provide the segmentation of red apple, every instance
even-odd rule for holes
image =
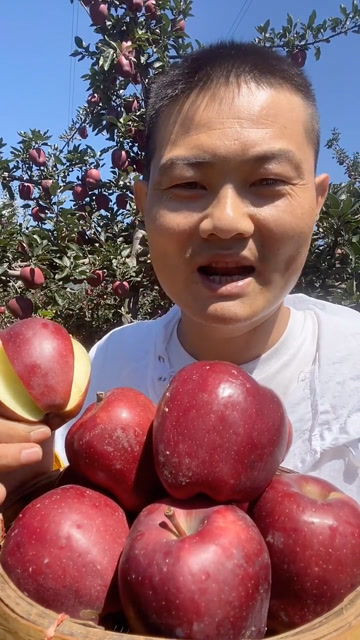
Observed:
[[[98,105],[101,103],[101,99],[99,95],[95,93],[94,93],[90,95],[87,100],[87,103],[90,108]]]
[[[302,49],[298,49],[291,53],[291,57],[290,55],[291,60],[296,67],[300,68],[304,67],[305,63],[306,63],[307,53],[306,51]]]
[[[88,130],[86,124],[82,125],[78,128],[78,135],[83,139],[89,138],[88,137]]]
[[[137,512],[159,495],[160,484],[154,468],[152,449],[152,423],[156,407],[150,399],[139,391],[131,388],[116,388],[106,394],[99,394],[98,401],[90,405],[79,419],[72,425],[66,437],[65,446],[67,456],[72,467],[95,484],[107,490],[115,496],[126,510]]]
[[[352,591],[360,586],[360,505],[329,482],[309,474],[277,474],[249,512],[268,545],[272,566],[272,589],[269,613],[269,627],[276,633],[288,630],[307,623],[335,607]]]
[[[143,8],[144,4],[144,0],[126,0],[126,3],[129,11],[136,12],[141,12]]]
[[[124,99],[124,109],[127,114],[136,113],[139,109],[140,108],[138,100],[136,98],[132,97],[133,98],[128,98]]]
[[[130,287],[129,283],[126,281],[117,281],[113,283],[112,288],[114,295],[120,298],[125,297],[128,295]]]
[[[176,32],[185,32],[186,28],[186,23],[184,19],[179,18],[172,20],[172,30]]]
[[[72,192],[75,202],[81,202],[85,200],[89,195],[89,192],[87,186],[83,184],[78,184],[73,188]]]
[[[31,210],[31,215],[34,222],[44,222],[44,219],[45,221],[47,215],[47,211],[45,207],[41,205],[40,205],[33,207]]]
[[[133,60],[126,56],[122,54],[116,60],[114,68],[116,75],[120,76],[124,78],[130,78],[134,73],[135,69]]]
[[[89,191],[92,190],[96,189],[101,181],[101,174],[99,170],[94,168],[93,168],[86,170],[83,177],[83,183],[85,184]]]
[[[122,210],[126,209],[128,202],[128,195],[124,193],[119,193],[116,197],[116,206],[117,208]]]
[[[28,154],[29,159],[31,163],[35,165],[37,167],[41,167],[45,166],[47,162],[47,158],[45,153],[40,147],[36,147],[36,148],[30,150]]]
[[[101,26],[105,25],[108,14],[108,7],[107,3],[99,2],[95,0],[90,6],[89,12],[92,22],[95,26]]]
[[[166,490],[175,498],[186,499],[202,492],[219,502],[235,501],[247,502],[257,497],[269,483],[286,454],[288,443],[288,421],[281,402],[274,392],[258,383],[239,367],[228,362],[212,361],[200,361],[185,367],[175,375],[159,403],[154,423],[154,453],[157,472]]]
[[[20,268],[20,278],[26,288],[31,289],[36,289],[42,286],[45,281],[45,277],[42,271],[39,267],[28,266]]]
[[[133,523],[119,563],[119,587],[122,603],[131,631],[139,634],[205,640],[238,640],[242,638],[264,638],[270,593],[270,560],[264,540],[250,518],[234,505],[221,505],[197,500],[185,502],[165,500],[150,505],[143,510]]]
[[[147,15],[152,17],[157,15],[158,13],[158,9],[156,4],[156,0],[146,0],[144,5],[145,11]]]
[[[49,199],[50,199],[52,195],[50,189],[51,185],[53,184],[53,180],[49,179],[43,179],[41,182],[41,186],[43,197],[48,200]]]
[[[20,199],[25,200],[30,200],[33,198],[34,190],[34,185],[30,183],[27,183],[23,182],[19,184],[19,195]]]
[[[0,415],[6,418],[28,422],[46,421],[51,425],[59,426],[59,416],[64,422],[79,412],[84,401],[90,377],[90,359],[84,347],[76,340],[59,323],[38,317],[32,317],[17,321],[0,332]],[[8,308],[13,313],[9,303]]]
[[[126,168],[127,168],[129,160],[128,158],[128,154],[125,150],[119,149],[114,149],[111,154],[112,166],[117,169],[122,170]]]
[[[0,558],[4,570],[19,589],[37,603],[58,613],[63,612],[75,618],[99,623],[102,615],[109,610],[119,610],[115,578],[119,559],[128,533],[128,524],[123,510],[113,500],[97,491],[74,485],[67,485],[52,490],[35,499],[23,509],[8,532]]]
[[[86,280],[87,280],[88,285],[89,284],[93,287],[97,287],[101,285],[104,281],[106,273],[104,270],[100,270],[96,269],[98,270],[93,270]]]
[[[95,197],[95,204],[98,210],[100,210],[109,211],[109,210],[111,206],[111,200],[109,196],[107,194],[103,193],[97,193]]]
[[[6,312],[6,307],[4,306],[0,306],[0,314],[5,314]]]
[[[10,313],[16,318],[22,320],[31,316],[34,309],[32,300],[25,296],[21,296],[19,295],[7,302],[7,308]]]

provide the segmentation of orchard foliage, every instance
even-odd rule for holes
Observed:
[[[3,198],[0,202],[0,326],[11,322],[10,308],[14,315],[34,313],[59,321],[88,347],[113,327],[139,319],[155,317],[169,308],[170,302],[160,290],[151,267],[144,228],[133,203],[132,182],[143,172],[145,96],[151,78],[200,43],[193,44],[186,32],[186,22],[192,11],[192,0],[82,0],[96,34],[96,45],[87,44],[78,34],[75,39],[74,58],[88,61],[88,72],[83,76],[88,92],[87,102],[78,109],[69,127],[58,141],[53,141],[48,131],[19,131],[19,143],[8,151],[0,138],[0,176]],[[340,135],[335,129],[327,144],[347,174],[349,183],[334,185],[316,229],[309,259],[297,289],[334,301],[356,306],[360,304],[359,171],[359,154],[349,155],[340,145]],[[280,49],[299,66],[303,66],[310,49],[319,58],[322,44],[331,42],[337,35],[360,32],[360,10],[355,0],[350,9],[340,5],[340,15],[318,23],[315,10],[303,24],[288,14],[286,24],[277,32],[268,21],[257,27],[258,37],[254,40],[261,45]],[[30,278],[40,277],[37,271],[23,271],[30,266],[40,269],[46,282],[34,287]],[[90,145],[95,136],[104,143],[100,149]]]

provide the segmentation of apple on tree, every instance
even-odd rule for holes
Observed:
[[[98,623],[103,614],[121,609],[117,586],[117,566],[129,529],[124,511],[115,501],[95,490],[75,485],[66,485],[49,491],[34,500],[22,510],[7,533],[0,557],[0,561],[6,573],[20,590],[37,603],[59,613],[63,612],[80,620],[88,620]]]
[[[272,586],[269,613],[269,628],[277,634],[305,624],[327,612],[342,602],[344,598],[360,585],[360,505],[355,501],[326,480],[310,475],[290,473],[281,473],[275,477],[252,507],[249,513],[263,536],[270,554],[272,570]]]
[[[55,427],[73,417],[79,412],[84,402],[89,383],[91,366],[89,355],[82,345],[75,339],[59,323],[38,317],[33,317],[15,322],[0,332],[0,415],[9,419],[30,422],[46,421],[50,427]]]
[[[289,422],[281,402],[275,393],[258,383],[241,368],[228,362],[214,361],[200,361],[185,367],[174,376],[160,402],[155,416],[153,442],[155,463],[160,480],[169,494],[178,499],[186,499],[199,494],[206,494],[218,502],[247,502],[256,498],[268,485],[286,454],[291,441]]]
[[[248,516],[234,505],[218,505],[210,501],[193,499],[185,502],[170,500],[159,501],[144,508],[132,525],[119,564],[119,589],[123,608],[132,632],[198,640],[231,640],[263,638],[265,634],[271,581],[269,555],[264,541],[257,528]]]

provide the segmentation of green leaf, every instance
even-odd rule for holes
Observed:
[[[320,59],[321,55],[321,50],[319,46],[316,46],[315,49],[315,59],[318,61]]]
[[[75,41],[75,45],[80,49],[84,48],[85,46],[85,44],[83,40],[79,36],[75,36],[74,41]]]
[[[340,10],[344,17],[348,17],[349,13],[347,7],[345,5],[341,4],[339,8],[340,8]]]
[[[317,13],[315,9],[314,9],[310,15],[308,20],[307,27],[309,30],[314,25],[317,15]]]

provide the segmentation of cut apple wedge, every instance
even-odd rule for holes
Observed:
[[[43,418],[44,413],[34,402],[18,376],[15,372],[6,354],[2,344],[0,341],[0,415],[9,419],[30,422],[38,422]]]
[[[74,353],[74,367],[73,380],[69,402],[62,413],[63,417],[70,418],[76,415],[80,410],[83,404],[90,380],[91,368],[91,364],[88,352],[86,350],[77,340],[71,337]]]

